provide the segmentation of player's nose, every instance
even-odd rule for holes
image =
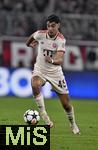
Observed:
[[[53,29],[50,25],[49,30],[52,31],[53,31]]]

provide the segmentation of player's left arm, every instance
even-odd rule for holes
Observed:
[[[63,37],[63,39],[59,39],[58,42],[58,46],[57,51],[53,58],[48,56],[46,56],[45,60],[47,60],[45,61],[53,64],[56,65],[61,65],[62,64],[65,51],[65,45],[66,41]]]
[[[53,58],[52,58],[48,56],[45,57],[46,62],[48,62],[55,65],[61,65],[63,61],[64,53],[63,51],[57,51],[57,53],[55,54]]]
[[[32,35],[30,35],[26,42],[26,44],[29,48],[30,47],[34,48],[38,43],[39,35],[39,31],[34,32]]]

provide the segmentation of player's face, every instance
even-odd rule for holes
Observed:
[[[50,37],[54,37],[57,33],[60,25],[59,23],[51,22],[48,21],[47,24],[48,33]]]

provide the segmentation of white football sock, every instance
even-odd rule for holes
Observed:
[[[75,118],[73,106],[72,107],[72,108],[70,112],[67,112],[67,116],[71,124],[71,125],[75,124]]]
[[[40,93],[39,95],[35,97],[35,101],[38,107],[40,112],[45,112],[45,107],[43,95]]]
[[[40,93],[36,98],[35,96],[35,101],[39,109],[39,112],[42,118],[45,122],[46,124],[50,124],[50,120],[49,116],[48,116],[46,111],[45,108],[44,99],[42,94]]]

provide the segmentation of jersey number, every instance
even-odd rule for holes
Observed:
[[[66,87],[65,80],[59,80],[58,86],[62,88],[65,88]]]

